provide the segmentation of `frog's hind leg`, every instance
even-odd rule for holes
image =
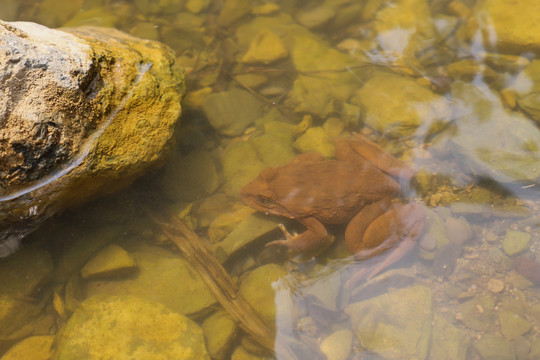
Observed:
[[[330,245],[332,241],[332,237],[328,236],[325,226],[318,220],[312,217],[307,218],[299,220],[307,229],[301,234],[292,234],[288,232],[284,226],[280,223],[280,228],[285,236],[286,240],[278,240],[270,242],[265,246],[281,245],[288,248],[294,252],[301,254],[315,252],[320,252]]]
[[[354,282],[360,279],[370,279],[386,268],[399,260],[413,249],[417,239],[423,231],[425,214],[424,208],[420,205],[416,204],[393,204],[390,209],[377,217],[366,228],[364,224],[359,225],[364,226],[363,237],[360,244],[356,245],[354,253],[356,258],[360,260],[366,259],[389,252],[382,260],[373,266],[362,269],[359,273],[354,275],[350,281]],[[374,217],[384,209],[380,206],[376,207],[373,204],[369,206],[375,208],[375,210],[366,207],[368,212]],[[348,228],[346,234],[346,239],[348,243],[352,241],[347,235],[354,231]],[[355,218],[350,222],[354,225],[353,220],[360,221]]]

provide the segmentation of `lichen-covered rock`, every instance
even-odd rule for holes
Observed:
[[[83,360],[120,359],[145,359],[149,360],[170,359],[191,359],[196,360],[209,359],[205,346],[202,330],[196,323],[186,317],[172,311],[160,304],[146,301],[135,297],[98,296],[85,300],[75,312],[57,336],[54,356],[54,360],[78,359]]]
[[[70,206],[83,202],[99,193],[110,193],[132,182],[136,176],[158,163],[171,143],[174,128],[181,111],[180,102],[184,92],[183,72],[175,62],[174,53],[166,46],[156,42],[138,39],[113,29],[89,28],[77,28],[53,30],[37,24],[20,22],[12,23],[0,22],[0,46],[4,49],[0,56],[0,256],[10,253],[17,245],[17,241],[43,219]]]

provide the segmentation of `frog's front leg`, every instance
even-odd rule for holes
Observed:
[[[279,240],[270,242],[266,246],[280,245],[285,246],[294,252],[299,254],[310,253],[326,247],[332,242],[331,237],[329,237],[325,226],[320,221],[313,217],[306,218],[297,220],[307,228],[302,234],[290,234],[282,224],[280,224],[280,228],[284,234],[286,238],[285,240]]]

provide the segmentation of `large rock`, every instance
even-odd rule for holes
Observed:
[[[196,323],[184,316],[173,312],[161,304],[149,302],[133,297],[114,297],[101,296],[91,298],[83,302],[57,336],[53,360],[76,359],[86,360],[109,359],[144,359],[148,360],[169,359],[189,359],[198,360],[209,359],[205,346],[202,330]]]
[[[156,42],[138,39],[113,29],[85,28],[53,30],[34,23],[18,22],[0,22],[0,147],[0,256],[9,254],[18,245],[18,240],[45,218],[71,205],[85,201],[96,194],[112,192],[128,184],[139,174],[158,163],[171,141],[174,127],[181,111],[180,102],[184,92],[183,72],[175,62],[174,53],[166,46]]]

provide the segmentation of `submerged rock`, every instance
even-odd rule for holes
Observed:
[[[463,116],[458,117],[454,124],[458,131],[448,135],[447,149],[454,157],[463,172],[474,177],[489,178],[498,182],[507,183],[512,182],[537,183],[539,178],[537,167],[540,157],[540,150],[537,145],[540,141],[540,131],[536,126],[533,121],[518,113],[507,111],[498,100],[498,95],[486,88],[478,87],[458,81],[453,83],[452,90],[455,101],[461,102]]]
[[[0,256],[6,256],[16,248],[19,240],[35,228],[40,221],[70,206],[83,202],[96,195],[113,192],[131,183],[137,176],[158,163],[171,143],[174,128],[181,111],[180,102],[184,92],[183,72],[175,62],[174,53],[166,46],[156,42],[138,39],[113,29],[79,28],[53,30],[34,23],[18,22],[12,23],[0,22],[0,44],[4,50],[0,56]]]
[[[107,358],[124,359],[145,359],[149,360],[168,359],[209,359],[205,346],[202,330],[196,323],[184,316],[173,312],[161,304],[150,302],[133,297],[97,296],[84,301],[57,336],[54,360],[73,359],[103,359]]]
[[[344,310],[350,317],[354,331],[364,349],[377,353],[386,359],[399,359],[408,358],[425,359],[428,353],[431,338],[432,308],[432,297],[431,290],[424,286],[413,286],[378,296],[374,298],[351,304]]]
[[[138,251],[132,252],[131,255],[139,267],[139,272],[133,276],[118,281],[102,280],[89,281],[86,285],[86,293],[88,297],[99,295],[130,295],[153,302],[159,302],[175,312],[188,315],[200,313],[216,302],[214,295],[208,288],[199,274],[189,264],[185,259],[177,257],[165,250],[154,247],[143,247]]]
[[[414,79],[400,75],[383,72],[377,72],[362,88],[357,91],[351,102],[362,107],[365,113],[364,122],[372,128],[388,136],[399,138],[416,133],[419,137],[432,134],[440,129],[451,120],[451,113],[450,104],[447,99],[418,84]]]
[[[52,353],[52,347],[55,337],[51,335],[45,335],[41,336],[32,336],[24,339],[13,346],[2,356],[1,360],[18,360],[22,359],[43,360],[50,360]]]
[[[540,26],[537,15],[540,10],[540,3],[533,1],[520,1],[510,2],[503,0],[482,0],[477,2],[474,11],[475,16],[470,19],[468,26],[469,35],[476,40],[483,40],[483,47],[489,49],[495,49],[500,52],[516,54],[522,54],[529,51],[540,52]]]

